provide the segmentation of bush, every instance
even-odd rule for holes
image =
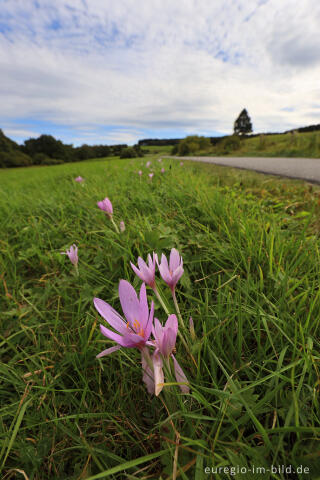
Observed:
[[[212,146],[211,143],[210,138],[195,135],[193,136],[189,136],[179,142],[177,153],[182,156],[185,155],[194,154],[209,150]]]
[[[232,136],[225,137],[217,146],[217,152],[221,154],[227,154],[234,151],[239,149],[241,145],[241,140],[239,136],[237,135],[230,135]]]
[[[128,147],[123,149],[120,155],[120,158],[136,158],[138,156],[135,149],[132,147]]]

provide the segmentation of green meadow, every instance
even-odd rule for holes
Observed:
[[[190,480],[237,478],[246,479],[318,479],[320,470],[319,443],[320,439],[319,404],[320,374],[320,257],[320,188],[303,182],[210,165],[202,165],[165,159],[160,163],[156,158],[166,150],[153,148],[148,157],[131,160],[112,158],[46,167],[0,170],[0,298],[1,302],[0,355],[0,477],[4,479],[51,480],[137,479]],[[182,394],[175,381],[167,382],[158,398],[149,394],[142,380],[141,357],[137,349],[122,349],[97,360],[97,353],[115,344],[100,333],[99,324],[107,325],[94,308],[93,297],[100,297],[122,314],[118,293],[119,279],[126,279],[139,291],[141,282],[129,265],[153,252],[169,256],[171,248],[177,248],[184,261],[184,273],[177,285],[177,299],[185,327],[180,326],[181,337],[177,337],[176,356],[190,383],[190,394]],[[125,221],[126,230],[118,235],[110,221],[96,205],[106,196],[112,200],[115,224]],[[170,291],[157,272],[157,286],[170,313],[175,313]],[[79,276],[64,251],[75,243],[79,250]],[[155,315],[163,324],[167,317],[149,287],[148,298],[155,301]],[[293,474],[271,470],[271,466],[285,466],[299,473]],[[80,174],[86,180],[79,185],[73,179]],[[193,318],[195,333],[189,330],[189,316]]]

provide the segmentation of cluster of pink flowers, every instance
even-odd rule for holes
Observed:
[[[169,262],[163,253],[159,264],[157,254],[148,255],[148,264],[139,256],[138,261],[138,268],[131,263],[131,267],[143,282],[140,291],[139,297],[131,284],[125,280],[120,280],[119,287],[119,298],[125,319],[108,304],[101,299],[95,298],[94,303],[95,307],[100,314],[116,332],[100,325],[101,333],[109,339],[115,341],[116,345],[109,348],[97,355],[97,359],[108,355],[121,348],[138,348],[141,354],[143,373],[143,380],[146,384],[148,392],[158,396],[164,385],[164,367],[170,372],[170,361],[172,361],[176,379],[183,393],[189,393],[188,381],[174,354],[178,329],[178,321],[175,314],[168,315],[167,322],[163,325],[154,315],[154,301],[149,308],[146,290],[146,283],[157,293],[155,277],[156,263],[162,278],[170,288],[173,293],[176,285],[183,273],[183,261],[176,249],[172,249]],[[152,355],[149,349],[153,349]]]

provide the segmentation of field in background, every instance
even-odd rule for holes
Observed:
[[[210,145],[200,149],[196,137],[188,137],[182,141],[188,145],[177,147],[179,155],[183,155],[230,156],[288,157],[320,158],[320,132],[313,132],[291,133],[275,135],[259,135],[251,138],[234,135],[222,138],[215,146]]]
[[[288,180],[216,166],[156,159],[167,147],[149,147],[153,154],[143,159],[121,160],[117,158],[45,167],[35,167],[0,171],[0,285],[1,307],[0,352],[0,472],[3,478],[22,478],[21,470],[31,480],[64,479],[171,479],[176,448],[171,421],[181,435],[178,453],[178,479],[204,479],[204,467],[235,466],[303,465],[315,474],[299,478],[315,478],[320,469],[319,451],[320,429],[319,417],[320,359],[319,353],[320,277],[319,246],[320,216],[320,188],[301,181]],[[121,312],[117,291],[120,278],[128,279],[137,289],[141,283],[135,276],[129,264],[153,251],[168,253],[175,246],[183,256],[185,272],[178,285],[177,294],[182,315],[186,323],[192,314],[197,338],[189,342],[198,367],[191,362],[182,345],[177,343],[177,357],[192,385],[190,396],[181,396],[177,387],[166,387],[172,406],[164,406],[160,398],[150,397],[142,381],[140,357],[136,350],[122,350],[98,361],[94,356],[112,344],[99,331],[100,319],[92,304],[93,296],[99,296]],[[125,221],[126,231],[119,236],[95,203],[107,196],[113,201],[115,222]],[[79,246],[79,278],[75,274],[67,257],[59,254],[74,243]],[[171,297],[160,279],[158,285],[172,311]],[[73,181],[79,174],[87,180],[83,186]],[[156,302],[156,317],[166,320]],[[262,477],[285,479],[283,474]],[[149,170],[145,165],[148,159],[153,163]],[[155,172],[152,180],[147,176],[150,171]]]

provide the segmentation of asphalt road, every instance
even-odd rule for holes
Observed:
[[[181,161],[182,159],[221,165],[244,169],[252,170],[263,173],[301,179],[316,183],[320,183],[320,159],[300,158],[281,158],[259,157],[191,157],[165,157],[168,158],[174,158]]]

